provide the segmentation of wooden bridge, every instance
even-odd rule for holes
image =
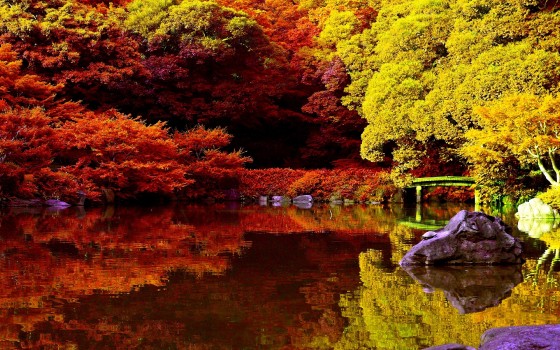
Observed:
[[[464,186],[472,186],[475,184],[475,180],[471,177],[457,176],[440,176],[438,177],[429,177],[417,178],[413,180],[411,185],[407,188],[416,188],[416,202],[421,204],[422,198],[422,187],[436,187],[443,186],[447,187]],[[475,188],[475,204],[479,203],[478,191]]]

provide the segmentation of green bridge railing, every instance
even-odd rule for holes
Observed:
[[[475,184],[475,180],[471,177],[459,176],[439,176],[437,177],[429,177],[417,178],[413,180],[411,187],[420,186],[426,187],[443,186],[471,186]]]

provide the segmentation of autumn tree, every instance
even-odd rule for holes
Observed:
[[[60,127],[60,135],[56,147],[60,162],[65,165],[60,170],[74,175],[91,197],[95,199],[100,197],[102,189],[111,189],[121,198],[132,198],[142,194],[152,193],[169,196],[193,182],[185,177],[186,168],[178,162],[177,148],[163,123],[147,125],[138,119],[133,119],[114,111],[109,111],[101,114],[88,113],[65,123]]]
[[[355,153],[356,135],[363,125],[355,113],[349,113],[340,103],[341,87],[334,98],[331,92],[316,95],[309,101],[313,111],[311,115],[301,111],[309,96],[325,88],[321,76],[334,57],[316,62],[314,48],[320,28],[340,22],[335,12],[344,16],[350,8],[357,27],[345,32],[348,36],[367,26],[372,14],[364,1],[297,4],[282,0],[261,2],[249,1],[116,1],[68,0],[53,2],[33,1],[14,4],[10,1],[0,2],[0,42],[12,43],[19,56],[23,58],[27,69],[62,87],[57,96],[68,100],[81,101],[89,108],[102,111],[114,108],[126,114],[140,115],[151,123],[164,120],[174,129],[186,130],[200,123],[208,127],[226,126],[233,135],[232,146],[244,148],[255,160],[255,166],[314,166],[328,163],[338,157],[348,158],[347,152]],[[344,139],[340,156],[337,148],[326,145],[328,157],[318,158],[322,145],[317,135],[329,129],[330,145],[340,144],[339,136]],[[320,40],[326,51],[332,50],[330,35],[338,31],[334,29],[325,31]],[[332,120],[345,120],[350,119],[337,125]],[[336,127],[344,130],[341,136]],[[331,115],[334,108],[339,115]]]
[[[342,101],[352,108],[356,108],[369,123],[362,136],[361,156],[372,161],[378,161],[389,155],[394,160],[395,175],[403,175],[426,164],[424,160],[434,149],[440,154],[442,163],[462,164],[456,151],[464,142],[464,133],[479,124],[472,108],[514,93],[530,93],[541,95],[557,90],[559,80],[559,64],[557,33],[557,12],[550,11],[550,7],[534,7],[514,1],[492,1],[482,6],[479,2],[466,0],[449,2],[388,0],[378,2],[380,7],[376,22],[361,32],[336,43],[337,52],[348,69],[352,82],[346,89],[347,94]]]
[[[74,190],[72,179],[64,174],[57,174],[51,170],[52,163],[55,156],[53,149],[56,136],[55,127],[64,119],[67,114],[58,112],[64,110],[73,110],[76,106],[72,103],[66,103],[56,100],[54,95],[62,89],[60,85],[51,85],[36,75],[26,73],[22,68],[22,61],[17,55],[10,44],[2,44],[0,49],[0,193],[4,196],[16,196],[30,198],[38,195],[57,196],[61,194],[59,187],[63,186],[69,191]]]
[[[516,186],[511,182],[519,182],[523,173],[520,168],[525,167],[525,175],[536,165],[540,172],[552,187],[559,186],[560,182],[560,172],[558,162],[558,152],[560,144],[560,122],[558,117],[560,113],[560,97],[548,95],[542,97],[529,94],[516,94],[496,101],[488,106],[476,108],[475,112],[479,117],[480,128],[473,129],[467,132],[466,136],[469,141],[462,147],[462,152],[472,164],[474,173],[480,182],[494,188],[501,181],[507,183],[510,190]]]
[[[283,164],[283,160],[295,158],[295,154],[305,138],[309,123],[300,110],[303,98],[296,87],[296,80],[288,65],[282,48],[270,41],[259,24],[245,13],[219,4],[213,1],[178,1],[174,2],[144,1],[134,1],[128,5],[129,14],[125,22],[127,28],[142,39],[142,50],[146,57],[143,63],[151,75],[145,85],[149,94],[137,101],[132,113],[141,114],[149,120],[158,120],[165,118],[176,129],[185,130],[199,124],[209,127],[228,127],[228,131],[235,135],[232,144],[236,147],[245,149],[264,166],[270,163]],[[270,157],[266,149],[271,142],[280,146],[273,150],[278,153],[277,157]]]
[[[180,163],[185,165],[188,176],[196,181],[196,189],[191,189],[185,193],[189,197],[209,196],[210,195],[219,198],[224,196],[224,190],[238,187],[238,183],[239,171],[244,168],[244,164],[252,162],[252,158],[245,156],[241,150],[231,152],[227,152],[222,149],[230,144],[232,136],[226,132],[224,128],[207,129],[200,125],[185,132],[176,132],[173,136],[173,140],[176,144],[178,149],[178,159]]]
[[[39,1],[14,2],[1,0],[0,5],[0,42],[11,43],[18,55],[24,59],[27,70],[43,77],[48,81],[63,86],[58,95],[69,100],[82,101],[92,108],[109,108],[130,103],[128,98],[142,93],[142,89],[135,88],[129,81],[146,77],[137,43],[123,28],[122,23],[126,14],[123,9],[109,5],[104,1],[84,1],[70,0],[45,2]]]
[[[307,99],[307,103],[302,110],[310,114],[317,125],[311,132],[302,153],[302,157],[315,167],[323,167],[327,164],[337,167],[360,166],[366,166],[359,159],[359,153],[360,135],[367,124],[363,120],[355,109],[350,109],[341,102],[345,95],[345,91],[351,82],[350,71],[337,52],[338,43],[348,40],[368,27],[375,17],[376,13],[367,1],[307,1],[301,2],[300,7],[307,10],[309,19],[319,30],[312,44],[299,50],[299,54],[296,58],[300,66],[302,83],[317,89]]]
[[[360,135],[366,124],[355,110],[350,110],[343,106],[340,99],[344,95],[343,91],[349,82],[349,78],[346,73],[344,65],[340,59],[334,58],[322,71],[321,82],[324,86],[324,90],[313,93],[308,99],[308,103],[302,107],[303,111],[313,115],[318,126],[317,130],[312,131],[307,139],[305,149],[301,152],[303,157],[308,159],[306,163],[311,164],[317,168],[325,167],[329,163],[336,166],[346,166],[351,162],[359,166]]]

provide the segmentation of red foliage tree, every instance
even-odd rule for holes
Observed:
[[[249,157],[243,156],[243,152],[239,151],[231,152],[226,152],[218,149],[229,145],[232,136],[226,133],[224,129],[218,128],[209,130],[200,125],[186,132],[179,132],[175,133],[173,139],[178,147],[178,158],[181,163],[186,165],[186,170],[191,178],[196,181],[196,188],[189,189],[186,194],[189,197],[212,196],[218,198],[223,198],[225,190],[238,187],[238,180],[239,172],[245,164],[253,160]]]
[[[32,197],[37,194],[38,189],[33,177],[47,169],[51,163],[53,156],[51,148],[51,142],[53,134],[53,130],[50,126],[51,119],[46,116],[40,109],[18,109],[4,108],[0,113],[0,192],[4,195],[17,195],[21,197]]]
[[[130,79],[145,76],[137,42],[121,27],[124,11],[106,5],[107,1],[86,1],[68,0],[47,2],[32,0],[12,6],[10,12],[13,16],[6,16],[0,26],[0,43],[12,43],[19,56],[23,58],[27,69],[62,87],[57,96],[68,100],[81,101],[94,108],[108,108],[128,103],[127,96],[142,92],[131,90],[132,84],[126,84]],[[127,3],[125,1],[112,1],[114,5]]]
[[[61,85],[55,86],[43,81],[39,76],[22,72],[22,61],[18,59],[17,52],[14,51],[12,45],[8,44],[4,44],[0,46],[0,98],[3,108],[20,106],[31,107],[36,106],[47,107],[51,104],[55,94],[61,90]]]
[[[345,159],[353,160],[357,164],[363,163],[360,158],[359,151],[361,140],[361,134],[367,124],[365,120],[361,118],[355,110],[350,110],[342,105],[340,99],[343,95],[344,89],[349,82],[349,78],[345,70],[344,64],[340,59],[336,58],[318,72],[322,72],[320,80],[324,86],[324,90],[316,92],[308,98],[308,103],[303,107],[303,111],[315,116],[315,121],[319,127],[310,134],[305,148],[301,150],[303,158],[308,159],[307,163],[316,167],[320,167],[330,163],[335,165]]]
[[[10,44],[2,44],[0,49],[0,194],[5,197],[14,196],[30,198],[41,194],[47,196],[59,196],[60,186],[70,190],[72,186],[72,180],[64,174],[56,174],[50,170],[54,158],[53,147],[56,134],[55,126],[68,114],[58,112],[71,110],[77,105],[70,103],[61,103],[55,100],[55,94],[61,90],[61,86],[48,84],[36,75],[26,73],[22,71],[22,61],[17,58],[17,54]]]
[[[185,167],[177,161],[178,155],[176,146],[162,122],[149,126],[137,119],[132,119],[114,111],[109,111],[102,114],[89,113],[83,116],[67,122],[60,128],[59,139],[56,148],[62,163],[67,163],[60,170],[74,175],[93,198],[100,197],[100,188],[112,189],[120,198],[129,198],[145,193],[157,193],[163,195],[169,195],[193,182],[185,178]]]
[[[134,115],[141,114],[151,121],[165,118],[171,126],[184,131],[198,123],[209,127],[224,126],[236,137],[231,141],[235,147],[242,147],[255,158],[257,166],[283,165],[284,160],[297,158],[298,147],[304,143],[310,120],[299,110],[307,92],[300,92],[296,76],[287,61],[287,52],[269,39],[262,27],[245,14],[209,1],[183,2],[165,9],[161,22],[144,24],[135,22],[129,25],[133,31],[143,35],[141,51],[145,56],[143,63],[150,77],[139,84],[147,90],[128,111]],[[276,150],[280,154],[273,158],[263,150],[271,141],[283,145]],[[151,24],[157,28],[145,34],[144,28]]]

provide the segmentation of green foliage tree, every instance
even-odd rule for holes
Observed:
[[[522,2],[516,0],[483,2],[472,0],[457,0],[448,2],[432,0],[403,1],[397,0],[376,1],[379,12],[371,27],[337,43],[336,52],[345,64],[352,81],[348,87],[343,101],[348,107],[357,109],[369,123],[362,136],[361,156],[372,161],[380,161],[389,155],[394,162],[394,175],[402,175],[427,163],[422,160],[434,149],[440,153],[442,162],[461,163],[457,150],[465,141],[464,132],[479,125],[478,115],[472,109],[514,93],[529,93],[541,96],[558,91],[560,79],[559,28],[558,12],[551,11],[558,5]]]
[[[251,39],[256,40],[262,36],[255,33],[262,30],[255,20],[251,19],[244,13],[221,5],[213,1],[171,1],[153,0],[151,1],[133,1],[128,6],[129,13],[125,22],[126,27],[130,30],[139,34],[151,42],[156,39],[165,41],[169,45],[176,45],[197,44],[205,48],[218,51],[240,45],[248,48],[252,46]]]

